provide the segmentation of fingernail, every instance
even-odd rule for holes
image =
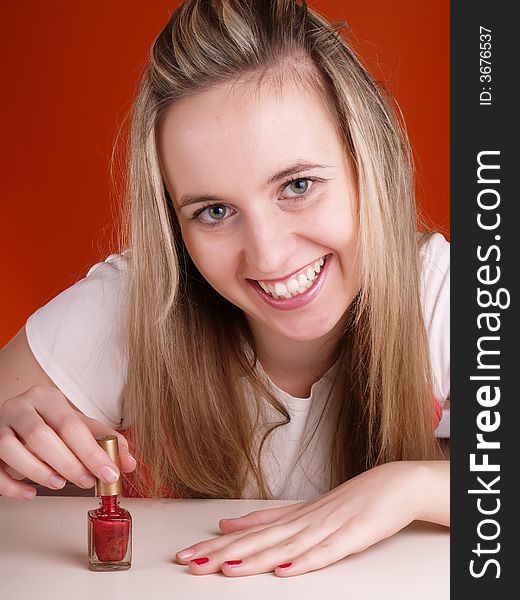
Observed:
[[[279,565],[275,568],[283,569],[287,569],[291,567],[293,563],[292,562],[288,562],[281,565]]]
[[[181,559],[186,559],[188,558],[194,554],[194,550],[190,549],[186,549],[177,553],[177,556]]]
[[[25,499],[29,500],[33,499],[36,495],[36,491],[34,490],[24,490],[22,493],[22,497]]]
[[[236,566],[241,565],[243,561],[241,560],[232,560],[228,561],[225,561],[224,564],[227,564],[225,565],[233,567]]]
[[[66,484],[66,480],[58,475],[54,475],[49,478],[48,482],[50,487],[56,489],[60,489]]]
[[[115,483],[119,478],[119,474],[113,468],[108,466],[105,466],[101,469],[100,474],[102,479],[107,483]]]
[[[87,489],[92,487],[95,483],[95,478],[89,475],[83,475],[78,481],[78,485],[83,488]]]
[[[190,561],[190,565],[191,563],[195,563],[197,566],[201,566],[209,562],[209,558],[205,557],[200,557],[202,558],[197,558]]]

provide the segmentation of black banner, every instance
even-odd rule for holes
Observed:
[[[518,100],[516,96],[518,23],[513,16],[514,2],[467,1],[451,3],[451,201],[452,301],[451,442],[451,599],[503,599],[517,597],[516,578],[520,572],[517,564],[519,532],[517,509],[520,505],[516,490],[520,472],[518,465],[520,434],[519,402],[520,356],[517,341],[520,334],[518,301],[520,221],[517,208],[519,195],[516,185],[520,172],[518,126]]]

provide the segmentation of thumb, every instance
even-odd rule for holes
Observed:
[[[82,418],[85,423],[89,428],[94,437],[100,437],[110,435],[114,435],[118,438],[118,442],[120,463],[120,470],[125,473],[128,473],[132,471],[136,468],[136,461],[129,451],[129,445],[127,440],[124,435],[107,425],[95,419],[87,417],[83,415]]]

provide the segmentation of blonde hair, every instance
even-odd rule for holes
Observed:
[[[258,375],[254,341],[240,310],[216,293],[195,268],[185,248],[173,207],[162,179],[156,141],[161,117],[172,104],[220,83],[229,83],[247,75],[269,80],[282,70],[291,69],[317,90],[332,115],[356,169],[359,203],[360,291],[348,310],[348,321],[337,349],[339,368],[327,404],[334,413],[335,430],[330,447],[330,488],[369,468],[388,461],[440,458],[433,432],[434,412],[428,345],[422,314],[419,287],[419,239],[413,187],[413,169],[407,138],[387,99],[348,45],[340,30],[303,4],[290,0],[185,0],[155,40],[133,105],[126,211],[121,248],[128,247],[128,340],[129,356],[125,408],[132,423],[134,450],[150,476],[140,475],[134,483],[142,495],[164,493],[165,489],[180,497],[240,498],[249,474],[254,479],[258,498],[272,498],[260,462],[263,445],[272,431],[290,421],[290,414]],[[255,432],[260,431],[265,403],[272,406],[282,418],[266,430],[257,449],[253,442]],[[248,404],[248,388],[253,390],[254,411]]]

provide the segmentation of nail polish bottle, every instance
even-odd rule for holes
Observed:
[[[88,546],[89,568],[94,571],[116,571],[129,569],[131,565],[132,543],[132,521],[130,513],[126,509],[119,507],[119,496],[121,492],[121,477],[114,483],[108,484],[98,478],[96,482],[96,495],[102,500],[98,509],[88,511]],[[119,467],[118,440],[116,436],[111,435],[96,438],[97,442],[107,453],[113,462]]]

